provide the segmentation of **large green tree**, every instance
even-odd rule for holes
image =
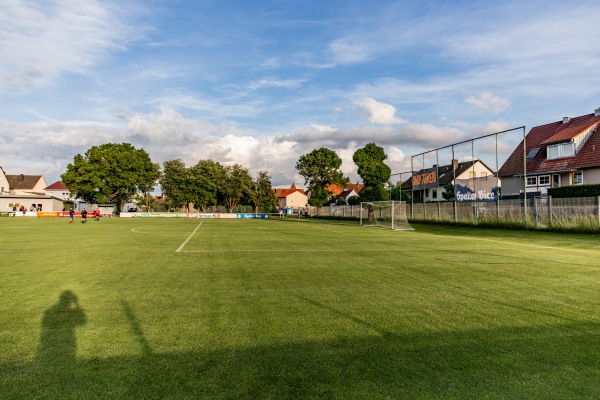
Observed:
[[[224,175],[220,187],[220,193],[224,204],[230,211],[237,206],[244,193],[246,193],[252,184],[252,179],[248,171],[248,169],[239,164],[232,165],[223,166]]]
[[[246,194],[254,206],[255,213],[263,212],[267,213],[270,212],[277,207],[277,199],[271,183],[270,177],[267,171],[260,171],[257,178],[253,180]]]
[[[192,200],[196,208],[204,212],[207,206],[217,205],[219,192],[225,178],[225,171],[222,165],[212,160],[200,160],[196,165],[190,168],[191,178],[189,189],[192,195]]]
[[[385,187],[389,181],[391,174],[391,169],[383,162],[387,157],[382,147],[378,146],[374,143],[368,143],[365,147],[357,150],[353,156],[353,160],[358,168],[358,173],[363,180],[364,186],[360,194],[361,201],[377,201],[389,199],[389,194]]]
[[[296,165],[296,169],[299,174],[303,176],[310,192],[309,204],[319,207],[326,203],[331,195],[326,189],[327,185],[336,184],[343,186],[349,181],[343,174],[340,169],[342,162],[341,158],[332,150],[323,147],[314,150],[310,153],[301,156]]]
[[[73,163],[69,164],[65,173],[61,175],[62,180],[69,189],[77,196],[89,202],[99,203],[110,202],[116,204],[118,211],[125,202],[140,193],[144,194],[151,191],[160,176],[160,165],[152,162],[147,152],[142,149],[137,149],[129,143],[107,143],[99,146],[93,146],[83,156],[79,154],[74,157]]]
[[[163,172],[160,179],[160,184],[168,206],[170,209],[175,208],[188,207],[189,202],[192,200],[189,190],[191,175],[189,170],[185,165],[183,161],[179,159],[165,161],[163,164]]]

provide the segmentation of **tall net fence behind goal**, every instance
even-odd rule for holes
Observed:
[[[390,201],[361,202],[360,219],[361,226],[376,226],[396,230],[413,230],[408,221],[406,210],[406,202],[402,201]]]

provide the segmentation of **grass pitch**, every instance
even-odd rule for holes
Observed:
[[[69,225],[66,219],[1,218],[0,223],[0,399],[63,398],[360,399],[481,398],[597,398],[600,387],[600,237],[590,236],[417,225],[415,231],[394,231],[360,227],[357,223],[287,220],[195,220],[104,219]]]

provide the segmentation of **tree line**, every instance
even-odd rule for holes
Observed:
[[[191,205],[204,212],[210,206],[225,205],[230,211],[240,204],[253,205],[255,212],[270,212],[277,207],[277,200],[271,184],[271,179],[267,171],[260,171],[254,179],[246,167],[239,164],[223,165],[212,160],[200,160],[194,165],[187,167],[180,158],[163,162],[162,171],[159,163],[153,163],[145,150],[136,148],[128,143],[108,143],[90,148],[84,155],[77,154],[61,176],[63,182],[75,196],[89,203],[114,203],[119,211],[122,205],[134,198],[139,198],[150,210],[153,198],[150,194],[156,184],[160,184],[167,205],[170,209],[187,208]],[[340,170],[342,159],[332,150],[322,147],[300,157],[295,167],[299,174],[304,177],[310,193],[309,204],[319,207],[332,200],[332,195],[326,188],[335,184],[345,187],[349,180]],[[359,196],[361,201],[389,200],[391,169],[383,162],[387,157],[382,147],[369,142],[365,147],[357,150],[352,158],[365,185]]]

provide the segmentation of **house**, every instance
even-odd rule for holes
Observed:
[[[343,197],[346,201],[350,197],[359,195],[360,191],[364,188],[364,184],[360,184],[358,183],[354,184],[351,182],[347,182],[344,188],[338,184],[331,184],[326,186],[326,190],[337,198]]]
[[[360,193],[364,187],[364,184],[361,184],[357,182],[356,184],[351,183],[353,182],[348,182],[346,185],[346,189],[351,190],[352,190],[357,194],[355,195],[360,195]]]
[[[45,195],[44,189],[48,186],[42,175],[27,175],[21,174],[19,175],[6,175],[9,184],[10,190],[10,195]]]
[[[337,196],[339,198],[343,198],[347,202],[349,198],[354,196],[358,196],[358,194],[352,189],[345,189]]]
[[[503,195],[517,195],[523,192],[537,192],[543,195],[547,193],[548,188],[568,185],[591,184],[600,184],[600,107],[594,113],[576,117],[566,117],[559,121],[532,128],[523,140],[498,171],[503,183],[502,188]]]
[[[44,188],[44,191],[46,195],[58,198],[64,201],[70,201],[72,200],[70,191],[64,184],[62,181],[58,181]]]
[[[293,183],[290,188],[275,188],[274,191],[277,198],[278,206],[279,209],[288,208],[296,209],[301,208],[306,208],[308,204],[308,197],[303,189],[300,189],[296,187],[295,183]]]
[[[10,192],[10,187],[9,182],[4,171],[2,167],[0,167],[0,195],[9,194]]]
[[[413,199],[417,201],[441,201],[445,200],[443,196],[445,192],[444,186],[451,184],[454,186],[458,181],[464,182],[469,180],[473,181],[477,180],[480,184],[486,182],[488,187],[500,187],[500,182],[491,169],[480,160],[467,161],[461,162],[455,159],[452,164],[440,166],[435,165],[431,168],[414,172],[412,178],[402,183],[401,188],[402,191],[413,192]]]

